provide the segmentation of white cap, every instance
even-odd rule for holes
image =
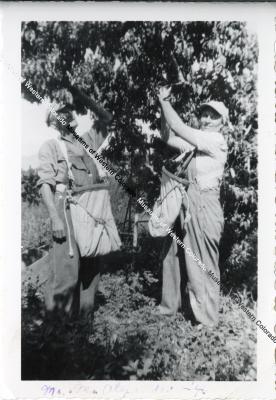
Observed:
[[[229,111],[227,107],[225,106],[223,102],[221,102],[212,100],[206,103],[202,103],[200,106],[200,109],[202,109],[206,107],[209,107],[213,109],[222,117],[224,122],[227,122],[229,118]]]

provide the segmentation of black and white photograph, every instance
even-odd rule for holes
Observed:
[[[16,400],[20,398],[138,399],[236,399],[270,398],[275,386],[275,243],[275,163],[274,159],[275,91],[273,32],[276,40],[272,9],[268,6],[224,5],[172,5],[110,4],[110,8],[88,3],[84,4],[48,4],[7,8],[3,15],[3,50],[0,54],[0,70],[3,86],[0,101],[3,106],[2,164],[1,226],[1,271],[0,373],[5,390],[0,397]]]
[[[253,26],[236,21],[150,22],[40,22],[22,22],[22,96],[23,118],[22,159],[22,379],[32,380],[203,380],[233,381],[256,380],[257,230],[257,127],[257,90],[258,45]]]

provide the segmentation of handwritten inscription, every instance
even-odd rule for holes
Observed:
[[[61,393],[60,389],[56,388],[53,386],[47,385],[43,385],[41,389],[42,392],[44,396],[52,396],[52,397],[56,395],[60,395]]]
[[[102,396],[113,395],[114,398],[122,400],[131,396],[131,393],[137,393],[138,386],[135,388],[127,383],[117,382],[118,383],[113,383],[109,382],[97,388],[97,390],[89,385],[79,384],[76,385],[70,389],[66,388],[65,390],[51,385],[42,385],[41,390],[43,396],[48,397],[55,397],[64,396],[73,397],[77,396],[84,397],[88,397],[92,395],[97,396]],[[147,387],[148,390],[161,395],[168,394],[168,393],[188,391],[192,394],[194,399],[199,398],[206,394],[205,390],[201,387],[195,382],[191,382],[190,387],[179,385],[175,386],[171,385],[164,385],[165,382],[159,382]],[[144,392],[146,388],[144,386],[143,390]]]

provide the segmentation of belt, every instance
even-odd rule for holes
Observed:
[[[78,193],[88,191],[99,190],[104,189],[108,189],[110,188],[110,184],[108,183],[96,183],[98,184],[83,185],[85,186],[77,187],[73,187],[72,189],[72,193]]]
[[[67,187],[67,185],[60,183],[59,182],[56,186],[56,191],[62,193],[64,193]]]
[[[201,191],[207,192],[205,191],[210,192],[208,191],[213,192],[219,192],[219,186],[213,186],[209,187],[207,186],[202,188],[196,178],[195,179],[189,180],[189,184],[191,184],[196,185],[201,192],[203,192]]]
[[[108,183],[99,183],[95,184],[90,184],[79,187],[73,187],[72,189],[72,193],[79,193],[87,191],[99,190],[104,189],[108,189],[110,188],[110,184]],[[66,190],[67,189],[67,185],[62,183],[58,183],[56,186],[56,191],[62,193],[64,193]]]

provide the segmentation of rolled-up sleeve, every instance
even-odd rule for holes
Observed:
[[[56,178],[55,180],[56,174],[55,163],[53,150],[50,142],[45,142],[40,148],[38,157],[39,159],[39,165],[37,170],[39,178],[39,179],[36,186],[41,187],[42,184],[46,183],[50,185],[54,189],[56,185]]]

